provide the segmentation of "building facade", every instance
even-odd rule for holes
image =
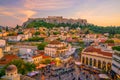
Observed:
[[[45,59],[50,59],[50,57],[43,54],[45,53],[43,52],[40,53],[32,57],[32,62],[37,66],[39,66],[40,62]]]
[[[90,46],[85,49],[83,51],[81,55],[81,60],[82,64],[89,65],[87,66],[97,67],[99,69],[106,71],[110,71],[111,70],[112,58],[112,53],[103,51],[99,48],[96,48],[92,46]]]
[[[14,65],[9,65],[6,70],[6,72],[5,79],[12,80],[20,80],[20,74],[17,73],[17,67]]]
[[[53,57],[61,57],[66,55],[68,51],[72,50],[71,49],[71,45],[67,44],[67,43],[56,41],[58,40],[54,40],[52,41],[46,46],[44,51],[46,55]]]
[[[6,45],[6,41],[1,39],[0,40],[0,47],[5,47]]]

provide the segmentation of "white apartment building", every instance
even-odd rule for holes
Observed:
[[[113,70],[116,74],[116,77],[120,79],[120,51],[115,51],[112,58],[112,72]]]
[[[6,45],[6,41],[2,39],[0,39],[0,47],[4,47]]]
[[[23,38],[20,36],[10,36],[8,39],[8,41],[17,42],[21,40]]]
[[[71,51],[71,45],[70,45],[66,43],[57,41],[58,40],[54,40],[52,41],[46,46],[44,51],[46,55],[48,55],[52,57],[61,57],[67,55],[67,52],[70,51]]]

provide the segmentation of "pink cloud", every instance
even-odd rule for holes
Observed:
[[[15,18],[21,21],[22,22],[23,22],[29,18],[36,14],[36,12],[31,10],[21,9],[16,8],[12,10],[10,10],[7,8],[0,8],[0,15],[10,16]],[[20,16],[19,17],[19,15],[20,15]]]
[[[104,26],[109,26],[107,25],[111,26],[111,25],[115,26],[119,26],[120,24],[120,15],[116,13],[116,16],[115,14],[111,14],[99,15],[96,14],[103,14],[97,10],[92,10],[94,11],[90,10],[92,11],[87,10],[89,11],[86,10],[85,11],[81,11],[83,12],[79,11],[73,14],[75,15],[71,16],[74,18],[79,18],[79,17],[83,19],[87,19],[89,23],[93,23],[97,25]]]
[[[74,3],[74,1],[72,0],[26,0],[24,6],[25,8],[29,9],[42,10],[53,10],[66,8],[71,7]]]
[[[36,14],[36,12],[31,10],[22,10],[20,11],[19,12],[19,13],[25,15],[25,17],[22,17],[21,20],[23,22],[27,20],[29,18]]]

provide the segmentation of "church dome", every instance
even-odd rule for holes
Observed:
[[[17,69],[18,68],[14,65],[9,65],[6,70],[6,72],[9,72],[7,73],[11,72],[15,72]]]

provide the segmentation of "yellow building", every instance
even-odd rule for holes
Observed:
[[[107,71],[111,70],[112,58],[112,53],[111,52],[107,52],[100,49],[101,48],[92,47],[94,46],[90,46],[85,49],[83,51],[81,55],[81,63],[89,66],[96,67],[103,70]]]
[[[41,51],[41,53],[32,57],[32,60],[34,64],[39,65],[41,61],[41,60],[45,59],[50,58],[49,56],[45,56],[43,51],[42,53]]]
[[[120,39],[116,38],[111,39],[115,41],[114,42],[117,44],[120,44]]]
[[[39,55],[33,56],[32,59],[34,64],[39,64],[39,63],[42,59],[42,55],[40,53]]]

